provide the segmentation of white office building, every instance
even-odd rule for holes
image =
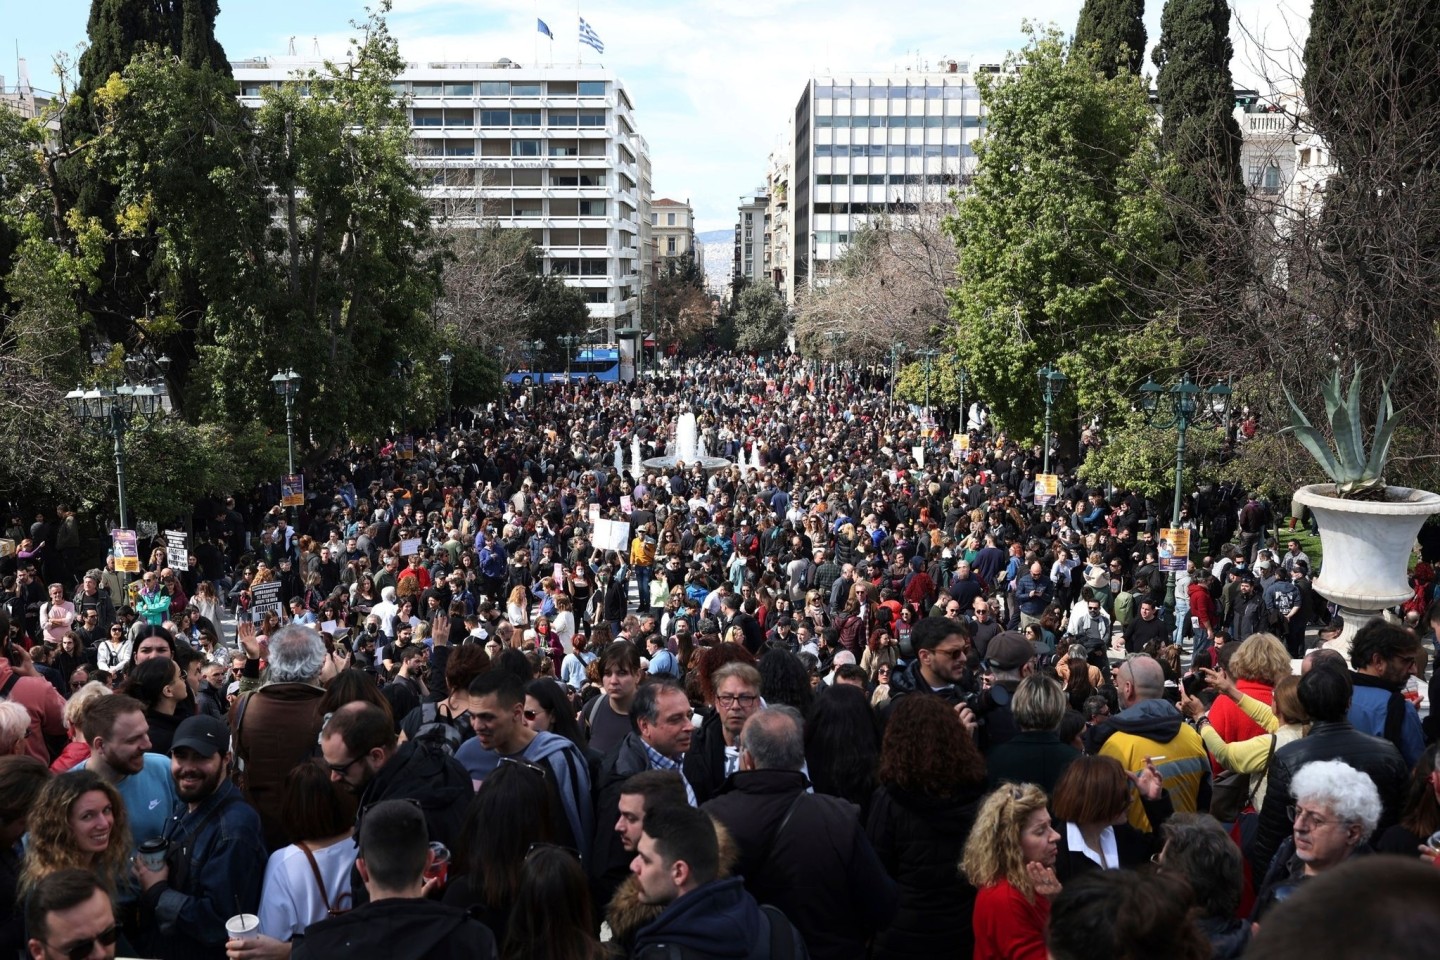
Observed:
[[[944,60],[935,71],[911,71],[899,74],[817,77],[810,80],[796,105],[794,119],[794,160],[790,173],[790,271],[784,287],[797,289],[823,281],[826,265],[840,255],[856,230],[875,215],[903,215],[923,204],[945,201],[949,189],[964,185],[974,170],[973,142],[983,131],[983,114],[979,93],[967,64]],[[998,74],[998,65],[980,68]]]
[[[585,292],[594,328],[613,341],[615,329],[632,325],[638,308],[641,272],[647,258],[650,188],[648,146],[637,130],[634,108],[625,86],[613,72],[592,66],[529,67],[504,61],[410,63],[393,86],[406,97],[413,135],[414,162],[425,171],[427,197],[452,227],[464,228],[495,219],[502,227],[528,230],[542,251],[545,270]],[[286,82],[293,73],[323,66],[307,58],[277,57],[232,62],[242,102],[258,109],[262,88]]]

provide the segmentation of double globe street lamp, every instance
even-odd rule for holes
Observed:
[[[274,374],[270,381],[276,394],[282,397],[285,405],[288,459],[288,475],[294,475],[295,471],[294,451],[293,412],[294,401],[300,391],[301,376],[291,368]]]
[[[1051,421],[1052,407],[1059,400],[1068,382],[1066,375],[1057,368],[1048,364],[1037,371],[1037,377],[1040,383],[1045,411],[1042,462],[1042,472],[1047,475],[1050,473],[1049,462],[1051,443]]]

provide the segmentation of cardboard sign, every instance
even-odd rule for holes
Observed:
[[[299,507],[304,505],[305,500],[303,475],[286,475],[281,477],[281,507]]]
[[[1186,528],[1166,528],[1161,530],[1157,553],[1160,570],[1170,572],[1184,572],[1187,568],[1190,551],[1190,530]]]
[[[400,557],[409,556],[418,553],[422,542],[420,538],[401,539],[399,551]]]
[[[116,529],[111,531],[116,571],[139,574],[140,568],[136,531]]]
[[[1038,474],[1036,478],[1035,493],[1035,503],[1042,506],[1054,502],[1058,495],[1058,475],[1052,474]]]
[[[164,534],[166,549],[167,564],[178,573],[188,569],[188,547],[187,536],[184,531],[174,531],[166,530]]]
[[[623,495],[620,500],[621,509],[622,513],[628,516],[633,512],[633,501],[630,495]]]
[[[922,445],[912,447],[912,457],[917,464],[923,468],[925,464],[925,447]]]
[[[597,524],[601,516],[601,511],[599,503],[590,503],[587,509],[587,515],[589,523],[593,525]]]
[[[261,620],[265,614],[273,612],[279,615],[282,611],[282,606],[280,600],[281,583],[277,580],[252,586],[250,590],[252,599],[251,612],[251,619],[256,622]]]
[[[629,522],[600,519],[595,522],[595,527],[592,542],[597,549],[621,552],[629,552],[630,526]]]
[[[968,433],[959,435],[955,439],[956,449],[962,452],[967,452],[970,448],[970,437]]]

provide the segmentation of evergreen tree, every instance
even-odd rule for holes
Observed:
[[[1080,15],[1074,39],[1075,46],[1081,49],[1098,44],[1096,65],[1107,77],[1112,78],[1123,69],[1139,76],[1143,63],[1147,37],[1143,20],[1144,0],[1086,0]]]
[[[1176,237],[1190,255],[1219,252],[1205,249],[1208,241],[1218,236],[1210,227],[1223,228],[1226,220],[1235,224],[1243,213],[1245,194],[1240,161],[1241,133],[1233,114],[1234,97],[1230,66],[1233,49],[1228,33],[1230,12],[1227,0],[1167,0],[1162,14],[1160,39],[1152,57],[1158,70],[1157,87],[1162,116],[1162,145],[1176,165],[1166,185],[1176,224]],[[1220,246],[1233,247],[1233,241]]]

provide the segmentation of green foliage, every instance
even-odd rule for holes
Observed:
[[[987,135],[977,144],[978,166],[970,191],[946,225],[959,247],[959,287],[951,291],[954,351],[970,370],[975,397],[988,403],[997,424],[1016,437],[1038,439],[1043,405],[1036,371],[1048,362],[1060,367],[1073,385],[1055,410],[1058,424],[1077,412],[1088,415],[1129,407],[1134,390],[1151,370],[1177,363],[1182,340],[1172,318],[1147,319],[1155,308],[1140,291],[1152,289],[1157,252],[1164,252],[1164,203],[1153,186],[1160,171],[1152,111],[1143,81],[1125,73],[1110,79],[1094,70],[1087,56],[1072,56],[1057,31],[1032,32],[1029,44],[1010,61],[1028,65],[1022,73],[979,80],[988,118]]]
[[[1342,498],[1362,496],[1385,486],[1383,475],[1393,434],[1398,423],[1390,397],[1390,379],[1385,382],[1378,405],[1371,438],[1371,450],[1367,456],[1363,428],[1362,393],[1362,368],[1356,366],[1348,393],[1343,395],[1340,372],[1338,367],[1322,388],[1333,444],[1332,448],[1322,433],[1314,427],[1286,388],[1285,393],[1292,415],[1291,424],[1281,432],[1292,432],[1336,486],[1336,494]]]
[[[1158,69],[1157,90],[1163,119],[1162,144],[1175,163],[1165,188],[1175,215],[1180,242],[1193,253],[1209,254],[1207,224],[1220,218],[1240,216],[1246,199],[1240,164],[1241,133],[1233,114],[1234,97],[1230,63],[1234,52],[1229,36],[1230,7],[1224,0],[1168,0],[1161,18],[1162,35],[1152,57]]]
[[[1111,79],[1122,71],[1139,76],[1143,63],[1146,44],[1146,30],[1143,22],[1144,0],[1086,0],[1079,17],[1074,39],[1075,46],[1093,56],[1095,66]]]
[[[929,378],[930,402],[932,408],[939,409],[956,407],[960,401],[959,382],[957,375],[960,365],[952,355],[942,354],[932,360]],[[925,365],[923,360],[905,363],[900,367],[895,384],[895,396],[901,402],[924,405],[926,384]],[[967,405],[975,400],[973,380],[967,381],[965,398]]]
[[[1163,430],[1145,425],[1142,412],[1127,411],[1114,417],[1105,433],[1105,442],[1090,453],[1080,468],[1079,476],[1090,484],[1113,483],[1117,488],[1133,490],[1167,501],[1174,488],[1174,473],[1178,435],[1174,428]],[[1191,490],[1204,481],[1214,481],[1218,471],[1217,457],[1224,435],[1216,428],[1191,427],[1186,433],[1187,448],[1181,489]]]
[[[737,345],[742,350],[754,352],[764,352],[776,350],[784,344],[788,332],[785,320],[786,311],[784,302],[769,284],[752,284],[745,287],[740,294],[734,318]]]

